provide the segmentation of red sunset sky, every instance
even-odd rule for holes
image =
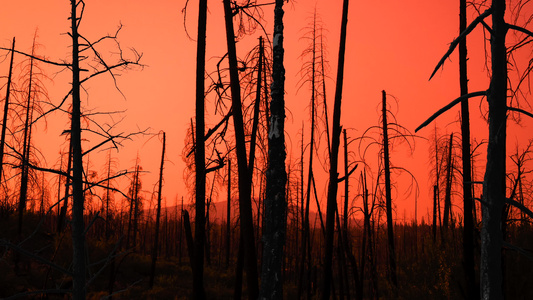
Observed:
[[[459,1],[379,0],[375,1],[350,1],[342,116],[342,124],[353,138],[377,123],[382,90],[395,97],[399,104],[393,106],[398,122],[412,131],[434,112],[459,95],[458,55],[453,55],[430,82],[429,75],[458,32],[458,15]],[[110,77],[105,75],[87,85],[86,107],[99,110],[127,110],[116,132],[130,132],[148,128],[154,133],[164,130],[167,134],[167,162],[163,192],[169,206],[176,197],[189,199],[183,179],[184,164],[181,157],[186,131],[194,114],[194,81],[196,44],[185,34],[183,10],[186,1],[86,0],[86,8],[80,32],[91,41],[114,31],[121,22],[124,26],[119,37],[123,50],[132,47],[143,54],[145,68],[124,73],[117,80],[124,97],[116,90]],[[327,47],[330,66],[328,93],[333,100],[342,0],[321,1],[291,0],[285,7],[285,29],[286,107],[291,112],[287,120],[287,146],[294,159],[298,157],[301,123],[308,120],[309,91],[304,87],[298,91],[298,79],[302,61],[299,57],[307,45],[301,38],[316,6],[327,33]],[[69,5],[68,1],[18,0],[4,3],[0,12],[0,46],[8,48],[14,35],[17,40],[16,49],[29,52],[35,30],[38,30],[39,53],[52,60],[69,59]],[[138,152],[144,170],[151,172],[143,176],[143,188],[151,192],[155,183],[161,149],[160,139],[143,136],[126,142],[115,156],[119,161],[119,169],[132,169]],[[406,148],[399,145],[391,155],[393,164],[406,167],[414,173],[420,185],[418,218],[426,217],[430,204],[428,143],[420,138],[412,158],[405,156]],[[66,117],[51,115],[47,120],[47,126],[38,124],[35,145],[43,151],[47,166],[54,166],[66,144],[60,134],[68,125]],[[213,71],[218,60],[226,52],[222,0],[208,2],[207,69]],[[477,29],[469,40],[469,61],[470,91],[488,89],[488,77],[485,66],[484,38],[481,29]],[[487,138],[486,124],[482,117],[486,110],[485,101],[475,98],[471,102],[472,138],[480,141]],[[61,69],[47,68],[54,81],[47,85],[51,101],[58,103],[68,90],[69,72],[57,73]],[[524,117],[520,127],[510,123],[508,138],[509,149],[531,137],[532,122]],[[398,219],[414,217],[413,197],[406,199],[401,186],[396,201]],[[437,125],[442,133],[459,132],[457,107],[439,119]],[[197,2],[190,0],[186,25],[191,37],[196,35]],[[243,54],[255,45],[259,32],[237,43],[237,49]],[[273,26],[272,7],[264,7],[264,26],[270,35]],[[208,99],[207,109],[210,126],[219,119]],[[104,152],[94,157],[93,169],[100,172],[104,163],[98,157],[106,157]],[[519,53],[518,59],[526,63],[532,54],[527,50]],[[0,74],[7,75],[9,61],[0,61]],[[431,137],[432,125],[418,133],[423,137]],[[317,179],[318,186],[327,186],[324,176]],[[471,21],[478,14],[470,8],[468,17]],[[476,174],[481,177],[485,168],[480,167]],[[523,109],[532,111],[526,104]],[[126,190],[126,183],[119,187]]]

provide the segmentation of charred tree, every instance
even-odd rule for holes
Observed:
[[[72,61],[71,65],[72,71],[72,92],[71,131],[72,163],[73,167],[72,182],[73,205],[72,206],[72,235],[73,257],[73,299],[78,300],[85,299],[86,293],[86,289],[85,280],[86,276],[85,253],[85,243],[84,206],[83,175],[83,167],[81,141],[81,121],[80,72],[81,72],[79,63],[80,57],[79,38],[78,29],[81,19],[77,14],[78,6],[86,5],[81,1],[71,0],[71,14],[70,18],[71,24],[72,52]]]
[[[229,268],[231,249],[230,250],[231,242],[231,160],[228,160],[228,169],[227,182],[228,180],[227,187],[227,200],[226,223],[226,268]]]
[[[388,132],[387,113],[386,98],[386,92],[382,90],[382,117],[383,153],[385,180],[386,207],[387,229],[388,252],[389,270],[389,278],[394,287],[397,288],[396,260],[394,240],[394,232],[393,230],[394,222],[392,214],[392,197],[390,171],[389,145]]]
[[[443,227],[445,231],[447,230],[452,217],[451,206],[452,208],[451,199],[451,192],[453,176],[452,177],[453,167],[453,132],[450,136],[449,142],[447,150],[448,150],[447,160],[446,173],[446,185],[445,189],[444,210],[443,223]]]
[[[283,277],[282,269],[286,230],[286,209],[287,205],[285,188],[287,180],[287,174],[285,168],[285,160],[286,156],[284,130],[285,108],[284,94],[285,78],[283,42],[284,38],[283,11],[283,0],[276,0],[274,12],[273,70],[272,77],[270,115],[271,119],[268,137],[269,153],[269,163],[266,175],[267,176],[263,238],[263,252],[261,282],[261,287],[259,299],[283,299]]]
[[[20,234],[22,233],[23,217],[24,212],[26,209],[27,194],[28,190],[29,170],[29,161],[31,145],[31,138],[35,97],[36,97],[33,84],[34,78],[34,61],[33,57],[35,54],[35,37],[34,37],[31,55],[29,63],[29,72],[27,98],[25,109],[25,119],[23,133],[21,167],[21,176],[18,211],[19,215],[18,232]]]
[[[205,180],[206,174],[205,151],[205,141],[204,137],[205,123],[205,118],[204,114],[205,106],[205,63],[206,41],[207,11],[207,0],[199,0],[199,7],[196,62],[196,93],[195,112],[196,110],[195,152],[194,156],[195,162],[195,181],[196,185],[195,198],[195,208],[196,212],[195,221],[195,228],[193,266],[193,299],[205,299],[204,280],[204,254],[205,232],[205,210],[206,184]]]
[[[247,275],[248,293],[250,299],[257,299],[259,292],[258,282],[257,261],[255,247],[254,229],[251,202],[250,166],[248,164],[241,99],[235,40],[235,34],[233,26],[233,14],[229,0],[223,0],[226,30],[226,37],[228,52],[228,56],[232,102],[232,106],[235,134],[238,171],[239,193],[240,223],[241,233],[244,237],[240,240],[244,243],[245,267]]]
[[[154,283],[155,271],[157,258],[158,254],[159,244],[159,239],[161,207],[162,193],[163,173],[164,161],[166,141],[166,136],[164,131],[163,134],[163,141],[160,170],[158,186],[158,193],[156,219],[155,228],[154,245],[152,253],[152,261],[150,277],[149,283],[149,287],[152,288]]]
[[[462,148],[463,208],[463,265],[465,274],[467,298],[474,300],[479,298],[479,290],[476,283],[475,274],[474,247],[474,226],[472,210],[473,200],[471,183],[472,179],[471,173],[470,136],[469,107],[467,99],[461,102],[461,126]],[[459,58],[460,88],[461,96],[468,94],[467,57],[467,42],[466,38],[459,43]],[[465,31],[467,24],[466,7],[467,5],[466,0],[460,0],[460,12],[459,16],[460,20],[460,28],[459,32]]]
[[[481,285],[481,299],[503,299],[502,282],[501,253],[503,236],[501,229],[501,222],[506,186],[506,134],[507,104],[507,52],[505,41],[508,27],[504,19],[506,4],[506,0],[493,0],[491,7],[492,11],[491,52],[491,63],[492,75],[490,85],[486,95],[489,106],[489,139],[487,149],[487,162],[483,185],[483,192],[485,205],[482,206],[481,255],[480,269]]]
[[[341,33],[339,51],[335,96],[332,125],[329,178],[327,202],[326,223],[326,238],[324,262],[325,267],[324,272],[323,290],[322,299],[325,300],[329,299],[331,290],[332,280],[332,264],[334,233],[335,221],[335,213],[337,205],[338,175],[337,171],[338,163],[338,155],[340,143],[341,126],[340,124],[342,93],[344,69],[344,62],[346,43],[346,34],[348,18],[348,12],[349,0],[344,0],[343,4],[341,26]]]
[[[6,94],[4,106],[3,120],[2,125],[0,141],[0,181],[2,180],[3,162],[5,144],[5,140],[7,125],[9,105],[9,100],[11,92],[11,88],[12,74],[14,54],[15,42],[15,38],[13,38],[11,53],[9,72],[7,85],[6,88]]]

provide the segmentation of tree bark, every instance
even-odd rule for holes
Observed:
[[[507,88],[507,57],[505,41],[508,27],[504,19],[506,5],[505,0],[492,0],[491,60],[492,76],[487,96],[489,107],[489,139],[487,149],[487,163],[483,186],[484,203],[482,207],[481,256],[480,268],[481,288],[481,299],[503,299],[501,257],[502,242],[501,219],[505,197],[506,143]]]
[[[341,32],[337,70],[337,75],[332,126],[329,179],[327,201],[326,224],[326,238],[324,263],[325,267],[324,272],[324,285],[322,297],[323,300],[329,299],[331,290],[332,280],[332,262],[334,234],[335,218],[334,218],[337,205],[338,175],[337,171],[341,129],[340,123],[344,65],[346,42],[346,33],[347,29],[349,0],[343,0],[343,4],[341,26]]]
[[[285,168],[285,157],[286,159],[284,128],[285,111],[284,90],[285,76],[283,39],[284,41],[283,8],[283,0],[276,0],[274,12],[274,31],[272,85],[271,90],[272,98],[270,107],[271,111],[271,119],[268,137],[269,153],[269,164],[266,176],[266,194],[264,214],[263,247],[263,252],[260,299],[283,299],[283,278],[282,274],[283,256],[283,249],[285,244],[286,228],[286,190],[287,174]]]

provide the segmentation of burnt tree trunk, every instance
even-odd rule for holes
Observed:
[[[388,233],[388,249],[389,271],[389,276],[394,288],[397,288],[396,261],[395,253],[394,234],[393,229],[394,223],[392,213],[392,200],[391,189],[390,166],[389,144],[388,135],[387,110],[386,103],[386,92],[382,90],[382,119],[383,125],[382,129],[383,139],[383,155],[385,171],[385,182],[386,204],[387,231]]]
[[[196,184],[195,205],[196,216],[195,217],[195,228],[193,266],[193,299],[205,299],[204,280],[204,254],[205,232],[205,197],[206,193],[205,180],[206,175],[205,156],[205,141],[204,137],[205,123],[204,115],[205,103],[205,63],[206,41],[207,13],[207,0],[199,0],[199,6],[198,27],[197,40],[196,93],[195,109],[196,113],[196,129],[195,133],[196,137],[195,152],[195,179]]]
[[[70,18],[71,22],[72,52],[72,101],[71,124],[71,135],[73,174],[72,177],[73,201],[72,210],[72,235],[73,257],[73,299],[77,300],[81,300],[85,299],[86,291],[85,281],[86,271],[85,257],[84,212],[83,169],[81,139],[81,116],[80,79],[78,29],[80,19],[77,15],[77,7],[80,3],[75,0],[71,0],[71,14]]]
[[[29,163],[31,139],[33,112],[34,95],[33,92],[33,75],[34,59],[33,59],[35,47],[35,36],[34,38],[32,50],[30,59],[30,63],[27,98],[25,113],[25,122],[23,134],[23,138],[21,164],[21,178],[18,209],[19,215],[18,231],[19,235],[22,233],[23,215],[26,208],[29,174]]]
[[[482,207],[481,254],[480,270],[481,288],[481,299],[503,299],[501,258],[502,242],[501,219],[505,197],[506,143],[507,90],[507,56],[505,41],[508,27],[504,19],[506,4],[505,0],[492,0],[492,8],[491,57],[492,76],[487,96],[489,107],[489,139],[487,149],[487,163],[483,186],[484,203]]]
[[[227,200],[226,231],[226,268],[230,267],[229,266],[231,250],[230,245],[231,247],[231,160],[228,160],[228,175],[227,196]]]
[[[273,64],[271,94],[272,98],[270,107],[271,119],[268,136],[269,154],[269,163],[266,175],[266,193],[264,213],[263,248],[260,299],[283,299],[283,276],[282,272],[283,258],[283,251],[285,243],[286,229],[286,190],[287,174],[285,168],[285,162],[286,158],[284,128],[285,112],[284,89],[285,77],[283,40],[284,42],[283,7],[284,0],[275,0],[274,19]]]
[[[324,272],[323,290],[322,299],[325,300],[329,299],[331,290],[332,280],[332,267],[333,245],[334,238],[335,214],[337,203],[338,177],[337,169],[338,165],[338,156],[340,141],[341,128],[340,123],[344,66],[344,62],[346,43],[346,34],[348,18],[348,12],[349,0],[344,0],[343,4],[341,26],[341,32],[337,70],[337,75],[335,95],[333,115],[330,156],[330,163],[326,219],[326,238],[324,262],[325,267]]]
[[[0,181],[2,181],[3,161],[5,144],[5,140],[7,125],[8,113],[9,107],[9,103],[11,84],[13,64],[14,54],[15,42],[15,38],[13,38],[11,53],[9,72],[7,85],[6,90],[6,94],[4,106],[3,120],[2,125],[0,143]]]
[[[239,200],[241,233],[243,236],[245,265],[249,299],[256,299],[259,293],[257,264],[253,223],[253,217],[251,203],[251,190],[250,173],[247,158],[247,154],[242,109],[240,90],[240,84],[238,71],[237,58],[231,5],[229,0],[223,0],[224,6],[227,44],[232,100],[232,107],[235,132],[238,172],[239,188]]]
[[[444,206],[443,227],[446,232],[448,228],[452,213],[451,210],[451,191],[453,176],[452,177],[453,165],[453,159],[452,155],[453,145],[453,132],[450,137],[448,148],[447,164],[446,175],[446,184],[445,193]]]
[[[472,179],[471,172],[470,139],[469,106],[467,100],[461,101],[461,125],[462,147],[463,198],[463,265],[465,274],[467,299],[475,300],[479,298],[479,291],[476,284],[475,273],[474,250],[474,227],[472,211],[473,201],[471,183]],[[459,43],[459,61],[460,85],[461,95],[468,94],[467,57],[467,45],[466,38]],[[466,7],[467,5],[466,0],[460,0],[460,28],[459,32],[465,31],[467,26]]]
[[[155,228],[154,245],[152,253],[152,260],[151,271],[150,276],[149,287],[152,288],[154,283],[155,271],[158,252],[159,246],[159,230],[161,210],[162,188],[163,177],[164,157],[165,153],[166,139],[165,132],[163,132],[163,141],[161,161],[159,177],[158,190],[158,198],[157,207]]]

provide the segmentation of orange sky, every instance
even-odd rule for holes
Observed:
[[[436,64],[458,32],[458,1],[383,0],[379,1],[351,1],[350,5],[342,121],[344,128],[350,128],[353,136],[361,134],[368,127],[377,124],[381,90],[385,90],[398,100],[397,121],[412,131],[432,113],[457,97],[459,90],[457,58],[455,54],[429,83],[428,78]],[[185,35],[182,10],[185,1],[88,0],[80,32],[92,41],[105,33],[113,33],[120,22],[124,25],[120,39],[123,48],[133,47],[144,54],[142,62],[146,67],[141,71],[129,71],[118,78],[118,84],[126,98],[116,91],[108,75],[87,84],[89,97],[85,103],[93,109],[108,110],[128,110],[117,131],[128,132],[150,127],[153,133],[163,130],[167,132],[167,162],[165,174],[164,196],[170,205],[177,196],[188,198],[183,180],[183,165],[181,154],[186,131],[194,114],[194,101],[195,43]],[[306,46],[300,38],[315,6],[328,31],[327,35],[330,69],[336,71],[341,7],[342,0],[318,1],[291,1],[285,8],[285,27],[286,107],[293,113],[287,121],[288,149],[296,158],[300,139],[297,134],[309,113],[301,108],[308,106],[309,98],[304,87],[296,94],[301,62],[299,55]],[[13,36],[17,37],[17,49],[29,51],[35,28],[39,30],[39,43],[43,44],[40,54],[55,60],[68,57],[68,52],[69,10],[68,1],[19,0],[4,3],[0,12],[0,46],[9,47]],[[155,184],[161,144],[158,138],[138,137],[124,143],[124,147],[115,155],[120,161],[119,169],[132,169],[138,152],[144,170],[151,172],[143,177],[143,188],[151,192]],[[394,164],[408,167],[416,176],[420,185],[419,219],[427,213],[430,203],[426,200],[431,194],[428,188],[428,144],[420,139],[416,145],[415,160],[393,152],[392,159]],[[209,1],[207,49],[207,68],[213,70],[219,56],[224,55],[225,47],[222,0]],[[65,140],[59,135],[66,127],[67,119],[51,116],[46,127],[39,125],[36,144],[45,154],[47,166],[54,166],[58,160],[59,145]],[[469,62],[470,92],[488,88],[488,79],[484,67],[483,34],[477,29],[469,42]],[[474,139],[481,140],[487,137],[486,125],[480,116],[486,109],[478,98],[470,105]],[[51,100],[57,103],[68,90],[69,75],[64,72],[55,76],[52,84],[48,86]],[[414,217],[414,204],[412,198],[406,199],[401,193],[396,200],[398,219]],[[523,122],[522,127],[510,126],[508,141],[512,147],[518,139],[531,138],[531,122]],[[450,123],[458,118],[458,107],[449,112],[437,122],[442,132],[458,132],[460,125]],[[196,35],[195,23],[197,19],[196,2],[191,0],[186,25],[192,37]],[[273,25],[271,12],[274,8],[266,7],[264,27],[271,33]],[[256,42],[256,37],[249,37],[236,46],[243,53]],[[335,74],[331,71],[328,93],[332,102]],[[8,60],[0,62],[0,74],[7,74]],[[419,132],[422,137],[429,137],[433,126]],[[96,157],[92,167],[99,172],[102,164]],[[525,52],[521,58],[529,60],[530,53]],[[326,186],[325,179],[320,178],[319,185]],[[212,115],[213,108],[208,105],[207,112]],[[470,9],[469,20],[476,14]],[[50,76],[60,70],[50,69]],[[398,147],[398,152],[405,152],[404,147]]]

